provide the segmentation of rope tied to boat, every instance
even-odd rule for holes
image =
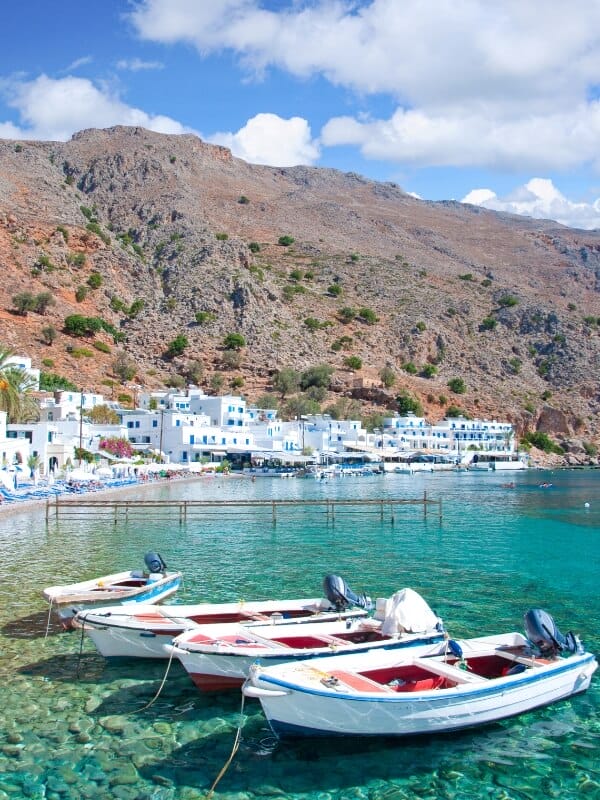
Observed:
[[[46,626],[44,638],[44,640],[48,638],[49,632],[53,602],[54,598],[52,597],[51,596],[49,604],[49,608]]]
[[[156,693],[152,699],[146,704],[140,708],[128,713],[135,714],[142,712],[147,709],[154,704],[155,701],[157,700],[163,689],[172,663],[175,651],[174,648],[171,651],[165,672],[160,685]]]
[[[206,796],[206,800],[211,800],[214,794],[215,789],[231,764],[239,748],[241,741],[241,735],[245,720],[243,713],[245,700],[245,696],[242,691],[242,697],[240,711],[240,721],[237,728],[233,746],[229,756],[210,788]]]

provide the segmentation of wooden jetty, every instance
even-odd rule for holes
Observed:
[[[153,520],[171,519],[176,515],[181,525],[192,519],[197,519],[215,514],[221,517],[225,514],[231,516],[244,514],[251,510],[263,510],[269,514],[273,525],[277,523],[278,515],[286,511],[303,510],[321,510],[325,512],[327,522],[335,523],[336,513],[365,513],[378,514],[382,522],[387,518],[393,526],[399,509],[406,506],[422,506],[425,519],[432,510],[441,524],[442,518],[442,501],[430,499],[425,491],[422,497],[409,499],[403,498],[367,499],[288,499],[256,500],[189,500],[179,499],[159,500],[97,499],[84,495],[80,497],[58,497],[46,501],[46,524],[52,519],[94,519],[116,523],[147,519],[151,515]]]

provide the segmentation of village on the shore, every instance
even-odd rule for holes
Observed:
[[[65,390],[38,394],[39,421],[7,424],[7,412],[0,412],[1,483],[10,490],[23,478],[40,479],[64,478],[83,479],[138,475],[159,470],[200,472],[205,470],[236,471],[258,475],[302,473],[320,477],[369,471],[408,472],[456,469],[523,469],[528,465],[527,454],[517,451],[514,428],[509,422],[452,417],[435,424],[413,414],[384,417],[382,427],[368,432],[359,419],[335,419],[325,414],[303,416],[289,421],[279,419],[277,410],[249,405],[242,396],[228,394],[211,397],[192,385],[186,389],[135,393],[134,408],[126,408],[100,394]],[[29,358],[12,356],[12,365],[25,371],[34,383],[40,379]],[[92,421],[99,406],[111,410],[111,422]]]

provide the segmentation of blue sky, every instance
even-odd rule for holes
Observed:
[[[600,0],[497,0],[230,0],[102,0],[99,4],[77,0],[24,0],[19,4],[4,4],[0,34],[0,139],[67,139],[79,129],[132,123],[167,133],[195,132],[204,139],[226,145],[244,160],[283,167],[298,164],[333,167],[396,183],[424,199],[463,199],[496,209],[554,219],[575,227],[600,229]]]

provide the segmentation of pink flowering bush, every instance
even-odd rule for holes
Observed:
[[[119,458],[129,458],[134,454],[134,449],[128,440],[124,438],[114,437],[109,437],[111,438],[102,439],[99,444],[99,448]]]

